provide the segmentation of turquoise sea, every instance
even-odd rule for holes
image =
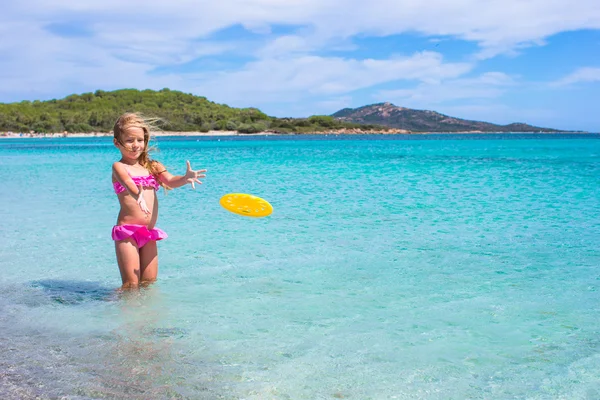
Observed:
[[[148,289],[119,295],[120,280],[110,235],[119,207],[110,182],[110,165],[120,157],[109,139],[0,139],[1,202],[0,219],[0,399],[500,399],[599,399],[600,391],[600,135],[531,135],[327,136],[281,136],[160,138],[155,156],[177,174],[184,172],[185,160],[209,170],[205,183],[194,191],[189,187],[159,194],[161,215],[158,224],[170,237],[159,244],[160,264],[159,281]],[[230,192],[251,193],[268,199],[275,209],[271,217],[256,219],[233,215],[220,207],[218,198]]]

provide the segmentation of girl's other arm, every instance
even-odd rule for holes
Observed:
[[[130,195],[137,199],[140,193],[139,188],[135,184],[133,180],[122,163],[118,162],[115,162],[112,167],[113,175],[116,180],[127,190]]]
[[[148,214],[150,212],[146,205],[143,195],[142,196],[143,189],[142,185],[136,186],[133,180],[127,171],[124,165],[118,162],[115,162],[112,167],[114,177],[127,191],[136,201],[140,207],[142,211]]]
[[[185,163],[187,164],[186,173],[183,175],[179,175],[175,176],[168,172],[164,166],[161,163],[157,162],[156,163],[158,171],[158,176],[161,182],[167,186],[171,188],[175,188],[183,186],[186,184],[190,183],[195,190],[195,183],[203,184],[198,178],[204,178],[205,176],[206,169],[198,170],[192,170],[189,160]]]

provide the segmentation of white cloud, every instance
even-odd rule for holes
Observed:
[[[393,35],[410,32],[439,39],[458,38],[477,43],[481,49],[477,58],[489,58],[501,53],[510,54],[530,46],[544,45],[544,39],[558,32],[582,29],[600,29],[600,3],[596,0],[488,0],[429,0],[301,0],[224,0],[217,2],[205,0],[130,0],[126,5],[116,0],[30,0],[4,4],[0,22],[0,100],[13,100],[27,92],[38,98],[56,97],[59,93],[125,87],[152,88],[168,87],[201,94],[224,102],[251,101],[253,97],[276,101],[291,101],[316,95],[337,97],[353,91],[392,81],[405,80],[423,82],[415,90],[395,93],[399,97],[445,99],[473,97],[495,97],[504,90],[501,84],[463,81],[444,82],[458,78],[472,69],[474,65],[444,62],[440,53],[402,54],[389,59],[347,59],[323,56],[323,51],[339,45],[348,45],[353,37]],[[211,35],[236,23],[265,38],[258,40],[255,60],[231,70],[208,74],[200,70],[194,74],[156,76],[151,73],[156,68],[183,64],[202,56],[228,53],[248,55],[249,49],[235,38],[217,42]],[[76,24],[84,27],[89,36],[62,38],[43,29],[50,24]],[[277,36],[275,25],[300,26],[295,32]]]
[[[309,0],[223,0],[219,2],[183,0],[165,2],[161,0],[129,1],[125,7],[117,0],[91,0],[80,2],[61,0],[35,0],[9,6],[3,13],[5,21],[20,20],[36,25],[49,22],[78,20],[88,23],[99,36],[112,39],[114,44],[146,43],[149,51],[154,48],[152,41],[145,42],[147,37],[161,37],[167,42],[196,39],[233,24],[241,24],[254,31],[266,33],[272,24],[294,24],[313,27],[313,34],[325,43],[331,38],[345,38],[357,35],[386,35],[409,32],[415,32],[428,36],[450,36],[476,42],[482,47],[482,57],[517,49],[521,47],[543,43],[543,39],[553,34],[571,30],[600,28],[600,2],[593,0],[568,1],[564,0],[491,0],[487,1],[471,0],[432,0],[425,2],[418,0]],[[315,39],[312,44],[317,47],[320,43]]]
[[[497,72],[489,72],[483,74],[476,78],[468,79],[451,79],[441,82],[427,82],[419,84],[417,87],[409,89],[391,90],[381,90],[376,95],[377,98],[382,98],[395,103],[404,105],[408,107],[420,107],[443,103],[456,100],[469,99],[487,99],[496,98],[502,95],[507,89],[515,84],[514,80],[509,76],[503,73]]]
[[[300,102],[288,103],[276,102],[268,105],[268,113],[282,117],[307,117],[313,115],[329,115],[341,109],[353,106],[353,100],[351,96],[334,96],[332,97],[327,97],[325,101],[321,98],[312,100],[308,102]]]
[[[464,63],[444,63],[440,54],[431,52],[421,52],[408,57],[380,60],[369,59],[363,60],[310,56],[302,56],[286,59],[267,59],[249,63],[243,69],[229,72],[223,72],[216,74],[195,76],[197,83],[196,89],[212,98],[238,102],[243,101],[255,102],[258,97],[263,101],[277,101],[292,102],[311,96],[336,96],[383,83],[400,80],[419,81],[438,81],[459,76],[470,70],[471,65]]]
[[[317,109],[330,110],[325,114],[331,114],[341,109],[351,107],[352,102],[352,98],[349,96],[343,96],[331,98],[325,101],[320,101],[315,104]]]
[[[600,68],[586,67],[582,67],[561,79],[552,83],[551,86],[563,86],[576,84],[582,82],[600,82]]]
[[[314,49],[314,46],[304,37],[296,35],[284,35],[273,40],[262,48],[257,55],[262,58],[270,58],[297,53],[307,53]]]
[[[436,109],[438,112],[455,117],[472,120],[490,122],[502,125],[518,122],[531,124],[535,126],[568,129],[575,129],[569,125],[561,126],[563,122],[557,125],[559,120],[553,120],[556,116],[556,112],[546,109],[533,106],[529,108],[518,107],[514,107],[498,102],[492,102],[485,104],[474,104],[455,106],[446,106]],[[553,121],[550,127],[541,121]]]
[[[132,87],[155,88],[182,86],[180,77],[155,77],[148,75],[154,65],[139,60],[129,61],[116,56],[114,51],[95,45],[84,39],[68,39],[50,35],[43,41],[30,41],[26,46],[15,40],[10,46],[5,42],[0,48],[0,96],[7,98],[13,96],[45,99],[73,93],[72,87],[77,87],[79,92],[90,91],[97,89],[112,89]],[[2,28],[42,36],[39,27],[13,23]]]

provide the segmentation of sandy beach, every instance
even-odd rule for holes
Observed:
[[[472,131],[448,132],[414,132],[406,130],[393,128],[386,131],[364,131],[356,129],[346,129],[306,133],[285,133],[281,132],[265,131],[253,133],[241,133],[237,131],[218,131],[216,130],[205,132],[156,131],[151,133],[152,137],[190,137],[199,136],[208,137],[231,136],[282,136],[305,135],[382,135],[405,134],[417,135],[440,134],[512,134],[516,133],[527,134],[584,134],[589,132],[570,131],[558,132],[494,132]],[[23,138],[75,138],[98,137],[113,137],[112,132],[68,133],[26,133],[0,132],[0,139]]]
[[[79,137],[83,138],[88,137],[113,137],[112,131],[108,133],[104,132],[76,133],[24,133],[0,132],[0,138],[75,138]],[[198,132],[180,132],[162,131],[160,132],[152,132],[152,137],[175,136],[234,136],[241,135],[239,136],[260,135],[271,135],[276,134],[271,132],[264,132],[248,134],[246,133],[239,133],[236,131],[220,131]]]
[[[192,132],[170,131],[157,131],[150,134],[154,137],[163,137],[168,136],[172,137],[199,136],[253,136],[276,135],[304,135],[308,134],[321,135],[338,135],[342,134],[346,135],[365,134],[418,134],[407,130],[390,128],[388,131],[365,131],[358,129],[344,129],[306,133],[288,133],[269,131],[265,131],[254,133],[241,133],[237,131],[231,131],[213,130],[206,132]],[[0,138],[66,138],[89,137],[113,137],[112,132],[66,133],[68,132],[56,133],[40,133],[30,132],[26,133],[4,132],[0,132]]]

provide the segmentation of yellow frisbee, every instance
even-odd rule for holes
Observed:
[[[248,194],[238,193],[231,193],[223,196],[220,200],[220,205],[224,208],[229,211],[243,216],[256,217],[265,217],[271,214],[273,210],[273,208],[269,202],[259,197]]]

